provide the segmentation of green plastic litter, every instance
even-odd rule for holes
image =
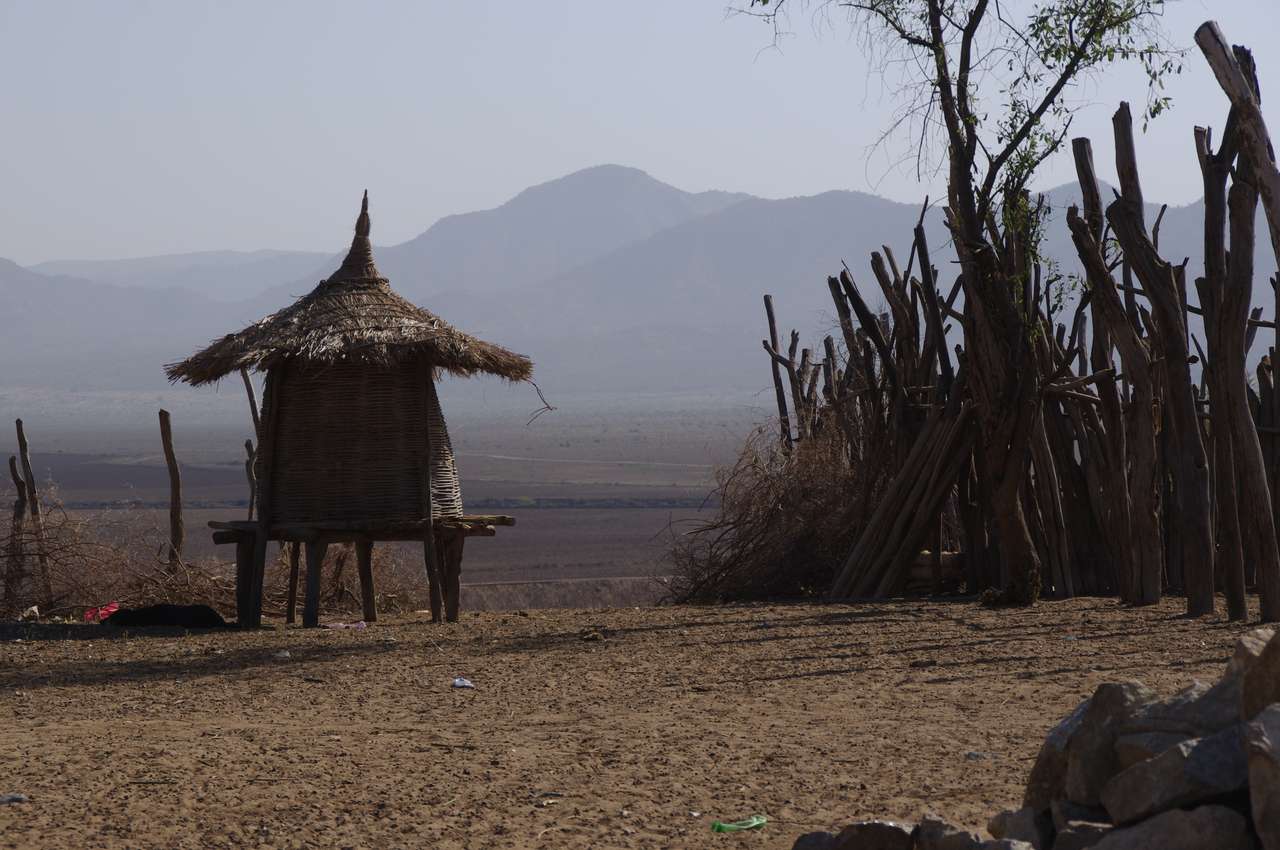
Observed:
[[[724,833],[741,831],[762,828],[767,822],[767,818],[762,815],[754,815],[746,819],[733,822],[726,822],[714,821],[712,824],[712,831],[718,833]]]

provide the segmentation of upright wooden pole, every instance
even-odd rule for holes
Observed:
[[[451,622],[456,622],[459,616],[460,604],[460,575],[465,539],[465,535],[460,533],[452,535],[444,547],[444,566],[443,573],[446,621]]]
[[[260,438],[261,425],[258,405],[255,390],[247,368],[241,367],[239,371],[246,389],[255,436]]]
[[[300,545],[297,541],[288,542],[289,562],[290,567],[286,611],[286,623],[292,625],[295,621],[296,606],[299,575]]]
[[[365,539],[357,541],[356,550],[361,591],[363,617],[366,622],[374,622],[377,618],[375,589],[372,571],[372,555],[373,541]]]
[[[432,618],[433,622],[440,622],[441,616],[439,597],[442,577],[437,558],[437,543],[434,525],[432,485],[431,390],[433,378],[430,364],[422,359],[419,363],[419,380],[423,394],[424,441],[421,476],[422,483],[421,510],[425,521],[423,534],[425,567],[430,588]]]
[[[16,456],[9,456],[9,472],[15,488],[15,497],[9,538],[7,542],[6,565],[3,588],[3,604],[0,604],[0,612],[7,608],[15,608],[14,603],[23,571],[22,537],[28,501],[25,482],[18,473]]]
[[[42,601],[46,606],[52,603],[53,593],[46,549],[45,549],[41,507],[36,483],[30,457],[29,445],[26,437],[22,420],[18,418],[15,423],[23,476],[27,492],[27,507],[31,519],[37,547],[37,559],[44,598]]]
[[[181,481],[179,468],[173,446],[170,413],[162,408],[159,412],[159,420],[162,443],[168,472],[170,491],[170,543],[168,557],[168,568],[171,572],[176,570],[181,561],[185,533],[182,511]]]
[[[252,440],[245,440],[246,457],[245,468],[249,489],[249,503],[247,520],[252,520],[254,513],[257,487],[256,486],[256,476],[254,468],[255,464],[256,454]]]
[[[319,626],[319,616],[321,581],[321,570],[324,558],[328,547],[326,543],[318,541],[313,541],[305,543],[307,568],[303,617],[303,626],[309,628]]]
[[[256,628],[261,624],[262,596],[266,556],[270,534],[271,512],[271,500],[273,480],[272,467],[275,437],[279,418],[279,412],[287,366],[282,364],[269,371],[265,380],[264,397],[266,421],[262,423],[257,460],[259,465],[257,506],[258,512],[258,532],[256,536],[250,581],[248,626]]]

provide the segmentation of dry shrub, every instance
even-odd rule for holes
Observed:
[[[717,472],[718,512],[711,520],[692,520],[692,528],[675,529],[671,558],[675,565],[670,597],[677,602],[717,602],[814,596],[825,591],[861,532],[869,510],[885,487],[886,462],[853,462],[845,432],[829,425],[784,451],[774,430],[757,429],[751,434],[734,464]]]
[[[168,564],[168,524],[157,511],[128,509],[71,514],[62,507],[55,488],[46,484],[42,493],[42,531],[38,534],[31,516],[16,530],[9,510],[0,517],[0,618],[16,616],[34,604],[44,616],[82,617],[85,610],[115,601],[125,608],[157,603],[208,604],[230,618],[235,612],[235,564],[212,558]],[[393,613],[427,605],[427,589],[420,558],[406,558],[397,546],[374,548],[373,569],[379,612]],[[358,573],[353,547],[349,545],[330,546],[322,572],[321,611],[331,615],[359,614],[361,608]],[[281,618],[285,616],[290,571],[287,547],[271,543],[264,585],[264,615]],[[305,576],[305,558],[300,558],[300,573]]]

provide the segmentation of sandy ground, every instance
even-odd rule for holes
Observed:
[[[0,639],[0,792],[24,792],[31,802],[0,807],[0,847],[668,848],[789,847],[798,834],[870,815],[914,819],[928,810],[979,828],[991,812],[1016,804],[1040,739],[1053,722],[1104,680],[1138,678],[1164,691],[1219,673],[1241,626],[1179,618],[1176,600],[1153,609],[1126,612],[1107,600],[1079,600],[1018,611],[988,611],[966,603],[899,602],[869,605],[638,609],[466,615],[459,624],[435,627],[414,618],[378,624],[363,631],[285,630],[104,639],[90,626],[75,641],[29,631],[23,641]],[[771,821],[759,832],[717,836],[709,824],[759,813]],[[452,689],[456,674],[473,679],[475,690]]]

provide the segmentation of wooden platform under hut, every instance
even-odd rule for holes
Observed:
[[[470,336],[396,294],[374,264],[366,192],[349,253],[337,271],[291,305],[234,334],[223,337],[186,360],[165,367],[170,380],[202,385],[254,369],[266,373],[254,464],[257,516],[253,521],[211,522],[215,542],[237,545],[237,615],[242,627],[260,625],[267,542],[288,541],[306,546],[304,626],[318,625],[321,564],[328,544],[347,541],[356,544],[365,620],[376,619],[371,561],[372,544],[382,541],[422,541],[434,620],[457,618],[463,544],[467,536],[493,536],[497,527],[515,524],[510,516],[464,516],[456,464],[434,382],[444,372],[466,377],[482,372],[515,381],[530,379],[533,365],[528,358]]]

